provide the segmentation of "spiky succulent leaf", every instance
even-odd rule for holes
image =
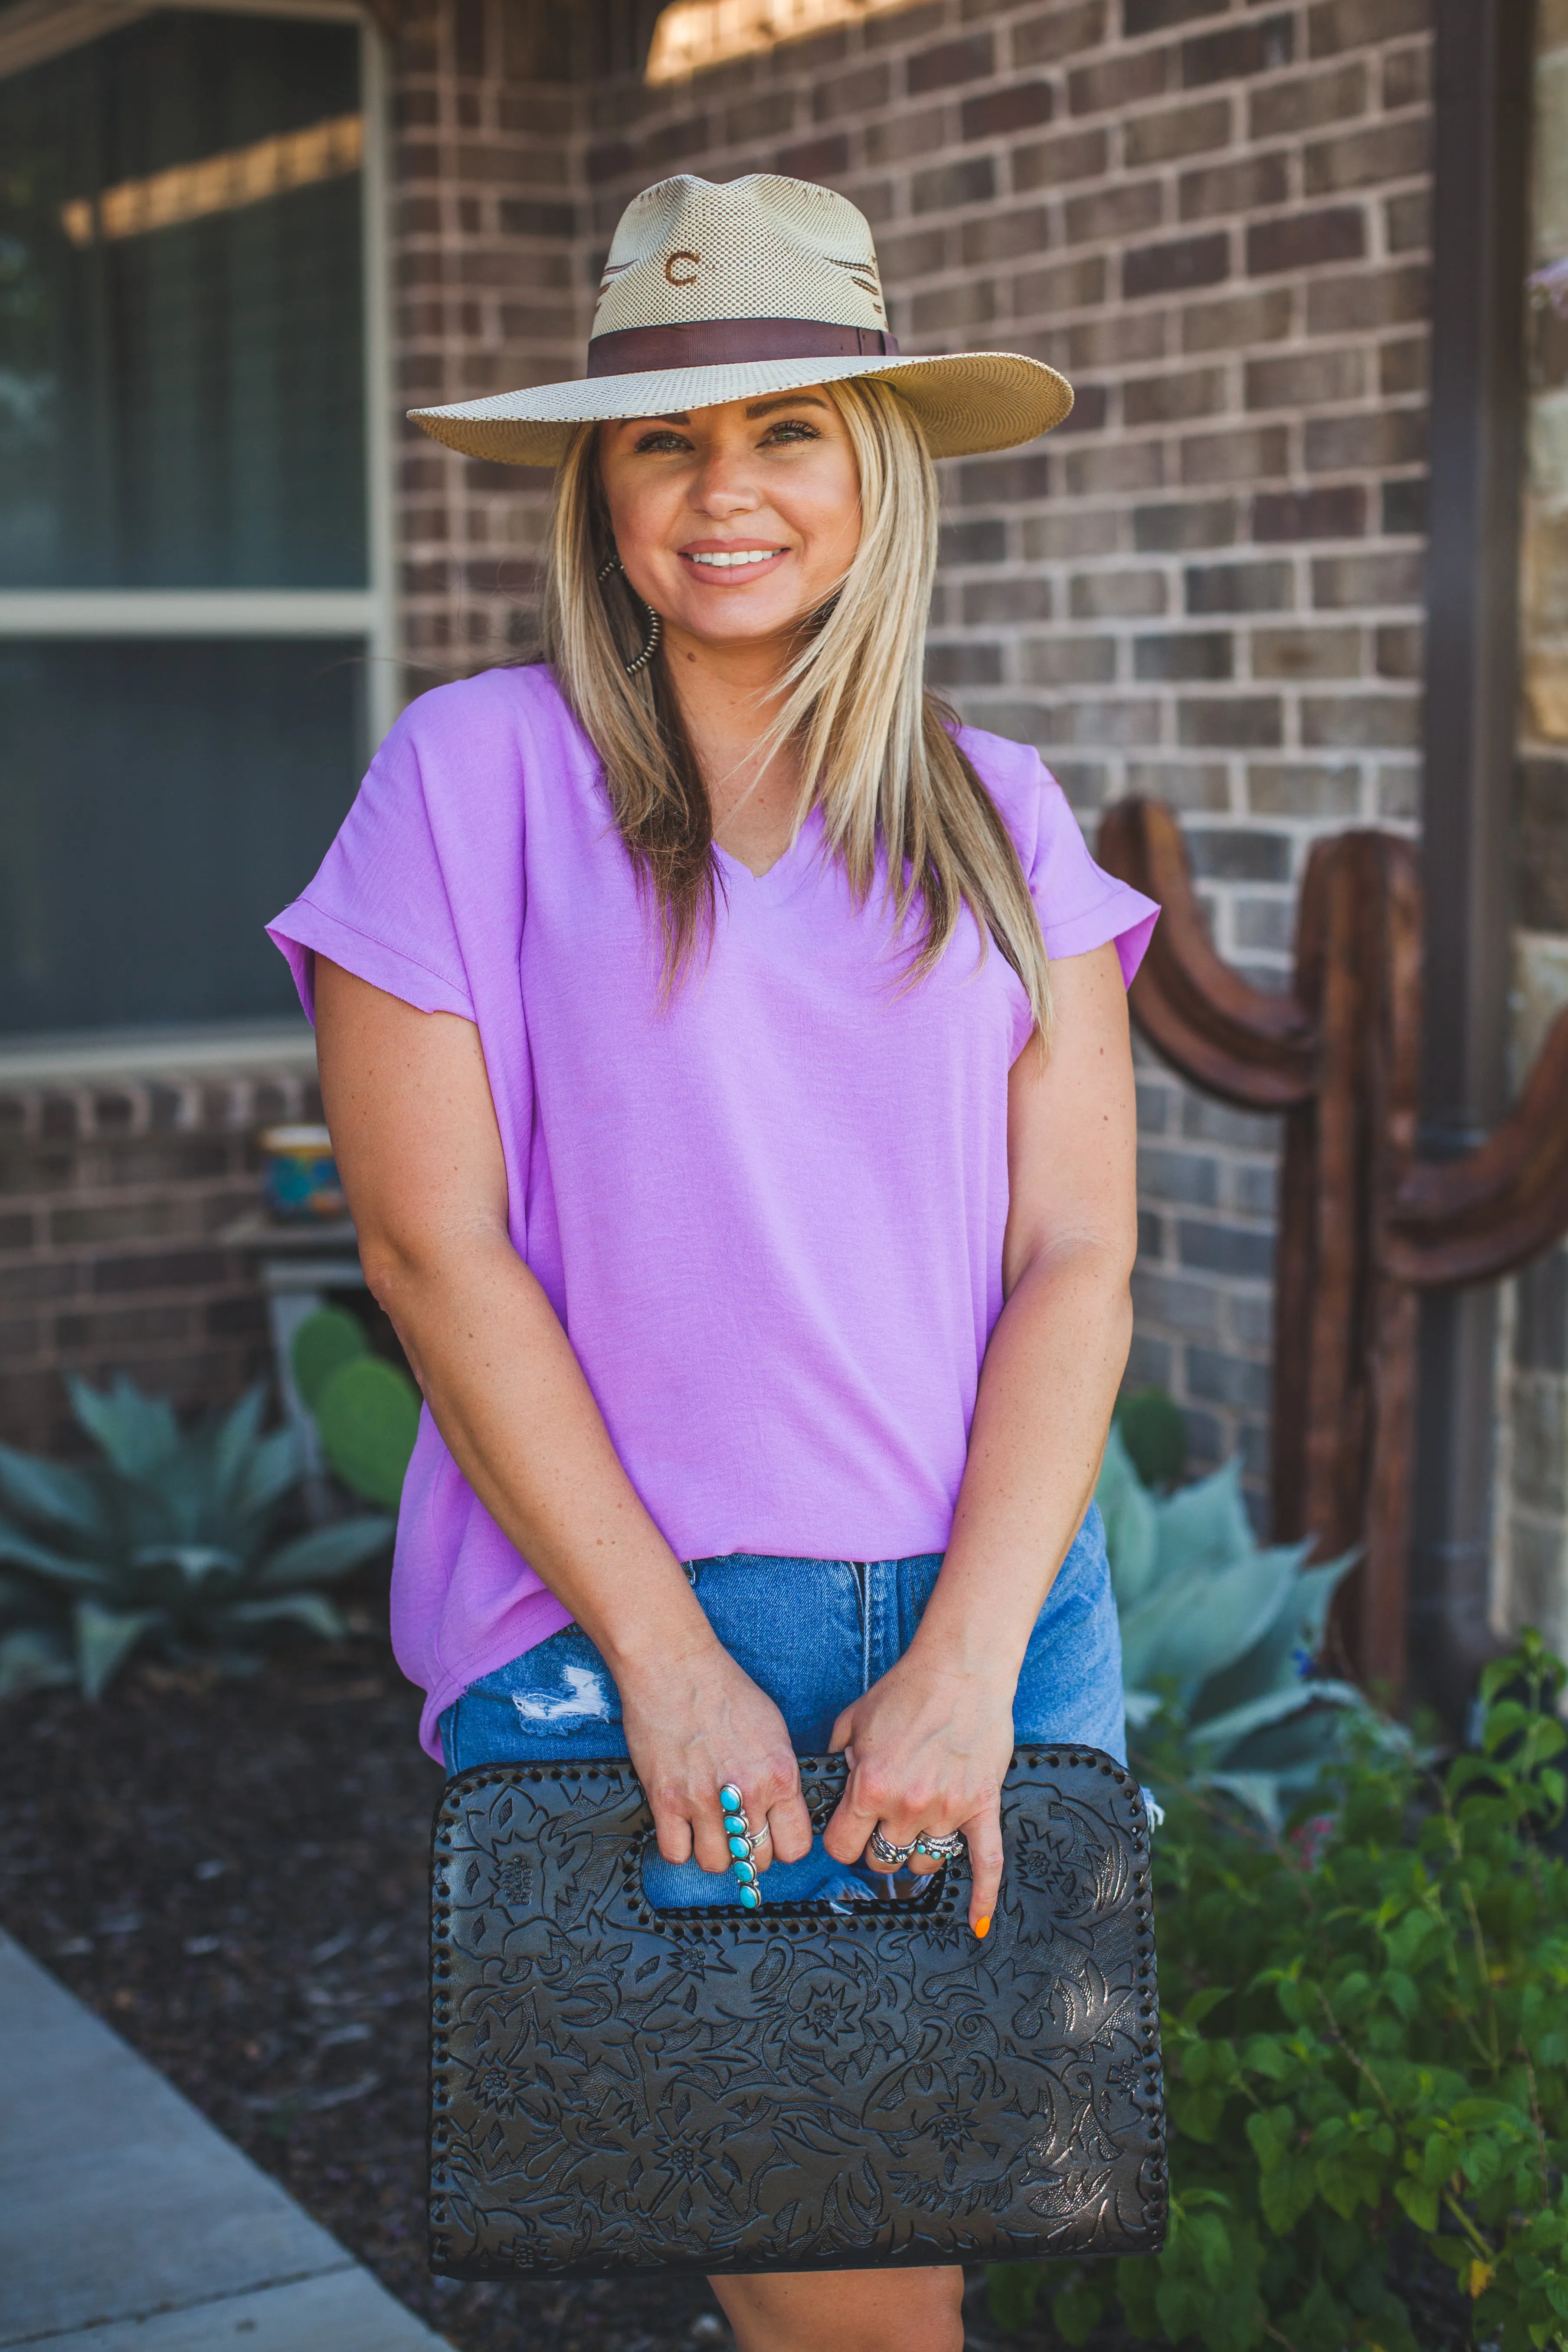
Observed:
[[[77,1673],[84,1695],[94,1702],[101,1696],[117,1673],[149,1631],[168,1625],[165,1614],[160,1608],[115,1612],[88,1599],[78,1602],[75,1612]]]
[[[212,1503],[218,1508],[229,1507],[243,1485],[258,1441],[266,1401],[265,1385],[258,1383],[249,1389],[220,1423],[213,1438],[210,1468]]]
[[[155,1577],[160,1570],[171,1572],[182,1586],[194,1589],[221,1577],[237,1582],[243,1573],[243,1560],[232,1550],[221,1546],[191,1544],[155,1544],[137,1548],[131,1557],[131,1567],[140,1574]]]
[[[343,1365],[369,1353],[369,1342],[363,1326],[351,1313],[340,1307],[327,1307],[309,1317],[296,1331],[290,1349],[290,1364],[296,1387],[308,1410],[314,1413],[329,1378]]]
[[[385,1550],[395,1536],[396,1523],[390,1516],[364,1515],[310,1531],[280,1547],[268,1557],[255,1580],[259,1591],[280,1591],[334,1580]]]
[[[302,1468],[298,1431],[287,1424],[257,1444],[245,1465],[232,1499],[232,1509],[237,1520],[261,1520],[299,1481]]]
[[[112,1570],[110,1564],[75,1558],[39,1542],[10,1524],[0,1519],[0,1562],[63,1584],[84,1587],[101,1586],[111,1580]]]
[[[1121,1616],[1124,1677],[1135,1688],[1155,1687],[1163,1679],[1173,1682],[1184,1705],[1211,1675],[1243,1654],[1258,1639],[1286,1600],[1294,1570],[1289,1553],[1254,1551],[1250,1558],[1234,1559],[1225,1565],[1194,1564],[1168,1574]]]
[[[101,1494],[93,1478],[80,1471],[0,1445],[0,1499],[17,1513],[47,1528],[89,1539],[106,1533],[108,1524]]]
[[[50,1626],[17,1626],[0,1635],[0,1698],[20,1696],[31,1690],[70,1683],[77,1677],[70,1649],[61,1632]]]
[[[279,1596],[235,1602],[219,1612],[215,1622],[221,1631],[286,1622],[298,1623],[329,1640],[342,1639],[348,1630],[333,1604],[321,1593],[297,1591]]]
[[[1153,1576],[1156,1547],[1155,1503],[1140,1480],[1117,1425],[1111,1423],[1095,1496],[1103,1518],[1114,1594],[1120,1608],[1126,1609],[1142,1598]]]
[[[1251,1559],[1257,1552],[1257,1538],[1241,1494],[1239,1459],[1233,1459],[1215,1472],[1160,1502],[1156,1510],[1156,1580],[1194,1570],[1215,1569]]]
[[[73,1409],[79,1424],[93,1436],[117,1470],[129,1478],[144,1481],[168,1464],[180,1448],[180,1433],[169,1401],[147,1397],[122,1375],[108,1391],[98,1391],[75,1375],[67,1380]]]
[[[1322,1647],[1329,1607],[1333,1593],[1359,1555],[1352,1551],[1321,1568],[1300,1568],[1291,1584],[1284,1606],[1248,1652],[1206,1682],[1194,1703],[1194,1714],[1212,1716],[1226,1712],[1271,1690],[1300,1688],[1303,1669],[1317,1658]],[[1298,1563],[1303,1562],[1311,1547],[1310,1541],[1292,1548]]]

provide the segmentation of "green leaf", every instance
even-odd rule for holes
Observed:
[[[1179,1484],[1185,1471],[1188,1445],[1186,1421],[1184,1412],[1165,1391],[1157,1388],[1147,1387],[1121,1393],[1114,1410],[1114,1422],[1143,1487],[1171,1489]]]
[[[78,1586],[100,1587],[106,1581],[105,1570],[94,1563],[75,1559],[38,1543],[0,1520],[0,1562],[26,1570],[58,1582]]]
[[[231,1508],[242,1519],[258,1518],[298,1483],[302,1472],[299,1432],[288,1423],[259,1442],[245,1465],[232,1497]]]
[[[1117,1424],[1111,1423],[1095,1496],[1103,1518],[1112,1587],[1119,1608],[1124,1610],[1142,1597],[1152,1578],[1155,1555],[1155,1505],[1139,1478]]]
[[[315,1413],[328,1379],[342,1366],[367,1355],[370,1345],[363,1327],[353,1314],[338,1307],[318,1310],[299,1326],[289,1352],[295,1386],[307,1409]]]
[[[257,1446],[266,1399],[265,1386],[258,1384],[248,1391],[219,1425],[213,1446],[211,1476],[214,1494],[220,1506],[228,1506],[244,1481]]]
[[[311,1592],[296,1592],[268,1599],[235,1602],[217,1613],[214,1620],[216,1626],[237,1629],[281,1622],[293,1622],[331,1642],[346,1637],[347,1628],[336,1609],[324,1595]]]
[[[991,2263],[986,2270],[987,2307],[992,2320],[1006,2331],[1021,2330],[1033,2320],[1042,2281],[1041,2267],[1028,2262]]]
[[[396,1508],[419,1426],[421,1399],[405,1374],[378,1358],[367,1355],[340,1366],[326,1381],[320,1393],[316,1419],[329,1465],[353,1491],[387,1508]]]
[[[130,1566],[139,1573],[153,1573],[161,1569],[172,1569],[185,1586],[197,1587],[213,1578],[226,1576],[237,1580],[243,1572],[244,1562],[233,1550],[215,1545],[163,1543],[140,1546],[131,1555]]]
[[[327,1581],[344,1574],[387,1549],[395,1536],[396,1520],[384,1515],[363,1515],[310,1531],[284,1545],[269,1556],[255,1580],[258,1590],[277,1590]]]
[[[100,1495],[92,1479],[82,1472],[0,1445],[0,1497],[13,1509],[52,1528],[81,1537],[101,1537],[108,1526]]]
[[[167,1622],[162,1609],[114,1611],[87,1600],[77,1602],[74,1614],[78,1672],[84,1695],[92,1702],[100,1698],[120,1669],[150,1630]]]
[[[172,1408],[166,1400],[147,1398],[122,1376],[107,1393],[96,1391],[79,1378],[69,1376],[68,1385],[76,1417],[82,1427],[95,1438],[114,1466],[129,1478],[143,1483],[170,1464],[180,1448],[180,1433]]]
[[[22,1626],[0,1634],[0,1697],[15,1697],[38,1688],[70,1684],[76,1680],[76,1670],[69,1646],[58,1630],[42,1626]]]
[[[1436,2233],[1437,2224],[1438,2204],[1438,2188],[1415,2179],[1406,2179],[1395,2182],[1394,2188],[1394,2197],[1418,2229],[1428,2234]]]

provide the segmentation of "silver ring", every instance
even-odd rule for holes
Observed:
[[[958,1858],[965,1850],[965,1842],[962,1832],[941,1835],[922,1832],[916,1840],[911,1851],[928,1859],[949,1862]]]
[[[870,1838],[868,1850],[875,1859],[886,1865],[897,1867],[904,1864],[914,1850],[913,1844],[895,1845],[885,1837],[879,1827],[874,1830]]]

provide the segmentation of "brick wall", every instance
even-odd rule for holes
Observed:
[[[721,179],[766,168],[826,181],[870,218],[904,349],[1020,348],[1063,368],[1079,390],[1071,424],[1037,449],[943,467],[947,520],[930,672],[969,718],[1038,745],[1091,834],[1100,807],[1132,791],[1178,805],[1221,950],[1267,985],[1286,974],[1296,887],[1311,841],[1357,821],[1410,825],[1416,813],[1430,110],[1426,0],[926,0],[649,91],[629,72],[540,95],[527,63],[507,79],[503,0],[430,0],[406,48],[402,73],[400,273],[413,387],[432,399],[575,372],[603,252],[624,202],[648,181],[681,169]],[[1137,1377],[1164,1381],[1186,1402],[1200,1460],[1242,1448],[1255,1480],[1264,1464],[1275,1129],[1200,1101],[1145,1057]],[[489,658],[526,637],[529,560],[543,509],[533,479],[413,447],[405,458],[411,656]],[[546,163],[561,214],[537,216]]]
[[[264,1306],[249,1259],[220,1239],[224,1228],[258,1204],[255,1129],[269,1122],[321,1117],[314,1078],[286,1071],[237,1079],[190,1077],[0,1092],[0,1435],[10,1444],[49,1451],[79,1451],[60,1374],[75,1371],[98,1383],[128,1367],[145,1386],[192,1411],[231,1399],[269,1367]]]

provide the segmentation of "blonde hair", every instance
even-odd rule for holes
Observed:
[[[1043,1041],[1050,1025],[1049,961],[1018,852],[990,795],[953,738],[954,714],[922,687],[926,624],[937,553],[938,499],[934,470],[916,418],[890,387],[862,378],[826,386],[844,421],[858,467],[862,524],[859,544],[837,594],[804,623],[770,739],[795,745],[804,782],[795,831],[814,803],[820,809],[826,848],[843,863],[856,902],[864,904],[875,883],[879,843],[887,847],[887,896],[898,925],[918,899],[921,915],[909,979],[929,974],[951,941],[963,906],[1022,981]],[[616,552],[592,425],[582,426],[560,468],[547,564],[542,639],[560,689],[602,759],[614,816],[641,881],[652,893],[662,922],[666,984],[672,989],[713,924],[717,889],[707,793],[662,659],[628,677],[624,667],[642,644],[647,614],[617,570],[599,578]]]

